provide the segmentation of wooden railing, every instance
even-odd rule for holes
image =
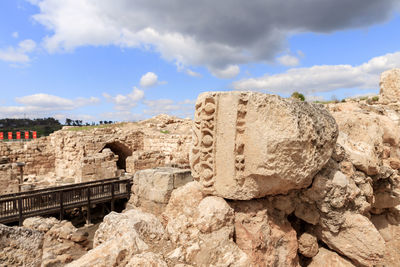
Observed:
[[[121,180],[117,178],[108,179],[89,182],[49,188],[4,195],[0,195],[0,223],[7,223],[19,221],[19,224],[22,225],[23,219],[29,217],[55,213],[59,212],[61,220],[66,209],[88,206],[88,220],[90,223],[90,205],[100,203],[111,202],[111,209],[114,210],[114,201],[118,199],[130,197],[131,180],[127,179]]]

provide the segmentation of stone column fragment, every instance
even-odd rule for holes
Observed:
[[[338,130],[335,120],[322,106],[255,92],[208,92],[200,95],[196,103],[195,117],[193,127],[193,144],[190,156],[191,169],[193,177],[201,183],[206,192],[226,198],[246,200],[276,194],[286,193],[290,190],[304,188],[311,184],[312,178],[325,164],[331,156],[338,134]]]

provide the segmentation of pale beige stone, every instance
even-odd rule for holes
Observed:
[[[337,125],[331,115],[321,106],[265,94],[250,92],[213,92],[200,94],[196,103],[195,119],[193,129],[193,146],[190,156],[191,167],[193,177],[199,181],[207,192],[229,199],[238,199],[245,200],[273,194],[286,193],[290,190],[307,187],[312,181],[312,177],[323,167],[332,154],[338,133]]]
[[[339,253],[344,255],[356,263],[365,266],[374,266],[382,263],[383,261],[385,250],[385,241],[369,219],[359,214],[353,214],[347,211],[344,215],[344,223],[338,233],[333,233],[329,230],[321,229],[319,233],[319,238],[331,248]]]
[[[168,167],[161,167],[152,169],[142,170],[136,172],[133,181],[131,197],[128,204],[134,205],[132,207],[139,208],[145,212],[149,212],[158,215],[162,213],[170,198],[172,191],[177,188],[184,185],[189,182],[193,181],[190,170],[188,169],[183,169]]]
[[[163,215],[166,226],[166,231],[170,240],[175,248],[168,256],[168,258],[197,266],[249,266],[249,261],[248,256],[233,242],[234,224],[234,213],[224,199],[214,196],[205,196],[199,183],[195,181],[187,184],[173,191],[171,198]]]
[[[324,248],[320,248],[318,253],[312,260],[308,266],[309,267],[320,267],[324,266],[335,267],[356,267],[348,260],[343,258],[336,253],[332,251],[328,250]]]
[[[10,227],[0,224],[0,266],[25,266],[36,267],[40,266],[41,262],[42,254],[42,249],[44,238],[44,234],[39,231],[25,228],[21,227]]]
[[[380,95],[384,101],[391,102],[393,102],[400,101],[400,69],[396,68],[398,69],[393,69],[386,71],[381,74],[380,83]]]
[[[24,227],[44,233],[43,242],[40,253],[42,255],[41,262],[41,266],[64,266],[65,264],[77,259],[87,252],[87,242],[85,243],[87,239],[87,233],[80,231],[76,228],[68,221],[60,221],[52,217],[48,218],[36,217],[26,219],[23,223]]]
[[[93,246],[96,247],[110,239],[115,237],[129,235],[130,233],[137,232],[143,239],[147,236],[152,237],[152,239],[161,239],[164,233],[163,227],[158,219],[154,215],[136,210],[129,210],[124,213],[118,213],[112,212],[106,216],[104,218],[98,229],[95,234],[93,242]]]
[[[124,213],[120,214],[112,212],[106,216],[96,232],[93,242],[94,248],[77,260],[68,265],[72,267],[79,266],[126,266],[135,255],[147,252],[151,249],[153,245],[161,241],[164,234],[164,229],[157,217],[152,214],[146,213],[136,210],[129,210]]]
[[[318,254],[319,249],[318,242],[317,238],[309,233],[303,233],[300,237],[298,241],[299,243],[299,252],[306,257],[312,258],[313,257]]]
[[[134,255],[129,261],[126,266],[127,267],[168,267],[167,263],[158,255],[151,252],[145,252],[147,253],[143,253],[136,255]]]
[[[387,218],[387,215],[380,215],[376,216],[372,216],[371,220],[380,233],[384,239],[386,243],[386,248],[384,260],[384,266],[393,267],[398,266],[400,261],[400,226],[397,222],[395,223],[390,222]]]
[[[383,150],[383,135],[384,133],[380,123],[380,117],[376,115],[368,115],[357,112],[349,113],[337,113],[333,113],[333,114],[339,126],[339,135],[338,142],[345,150],[348,155],[351,162],[356,168],[364,172],[368,175],[374,175],[378,174],[380,165],[383,163],[381,157]]]

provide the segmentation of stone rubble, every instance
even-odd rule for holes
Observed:
[[[135,172],[131,198],[125,211],[119,214],[113,212],[106,216],[96,232],[93,249],[71,262],[69,266],[310,266],[398,266],[400,258],[400,104],[400,73],[398,69],[382,73],[380,96],[363,99],[349,99],[342,102],[319,105],[252,92],[215,92],[202,94],[197,101],[193,129],[193,144],[190,148],[189,123],[163,116],[140,124],[142,131],[135,126],[128,129],[100,129],[73,137],[71,132],[55,133],[63,136],[62,140],[52,140],[66,151],[57,156],[56,165],[65,162],[73,166],[70,171],[79,176],[78,164],[95,156],[94,163],[113,162],[114,166],[120,164],[120,156],[126,157],[126,169]],[[81,244],[86,239],[67,224],[50,220],[26,221],[26,238],[37,240],[28,245],[36,246],[43,256],[33,255],[15,235],[0,235],[9,261],[22,262],[29,258],[41,265],[49,253],[43,240],[51,236]],[[172,163],[183,167],[190,162],[192,176],[188,170],[173,168],[153,168]],[[83,151],[75,148],[87,138],[91,140]],[[63,254],[56,257],[61,262],[71,260]],[[176,135],[167,136],[175,127]],[[127,148],[133,148],[130,154],[123,150]],[[143,126],[150,127],[152,131],[143,130]],[[15,256],[13,250],[25,255]],[[120,155],[113,153],[120,148]],[[156,134],[154,129],[163,131]]]
[[[23,227],[9,227],[0,224],[0,266],[35,266],[50,267],[65,266],[65,264],[77,259],[86,253],[88,248],[87,234],[80,231],[67,221],[59,221],[53,218],[32,217],[24,220]]]

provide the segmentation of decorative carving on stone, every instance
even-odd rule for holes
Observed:
[[[244,148],[245,147],[244,140],[245,125],[246,123],[245,119],[246,117],[247,111],[248,95],[244,93],[240,95],[238,102],[237,110],[236,129],[236,134],[235,141],[236,145],[235,152],[235,167],[236,173],[235,177],[239,184],[244,184],[244,179],[243,175],[245,167],[245,163]]]
[[[205,188],[213,186],[215,173],[215,162],[214,158],[215,142],[215,131],[216,109],[216,101],[213,95],[207,97],[196,103],[196,117],[193,128],[193,142],[191,166],[194,178],[202,182],[201,183]]]
[[[291,190],[307,187],[312,181],[312,177],[326,164],[332,153],[338,133],[338,129],[334,119],[322,106],[255,92],[216,92],[204,93],[199,96],[196,105],[193,129],[193,144],[190,154],[190,161],[193,178],[201,183],[207,193],[230,199],[239,199],[243,200],[262,197],[267,195],[284,194]]]

